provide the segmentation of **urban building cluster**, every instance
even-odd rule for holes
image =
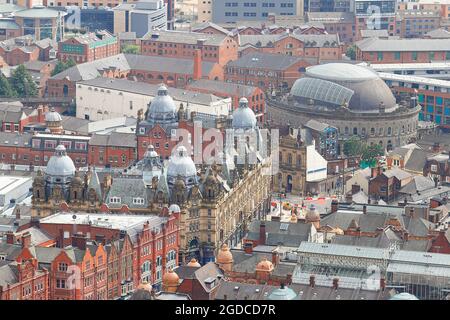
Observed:
[[[450,286],[450,1],[409,0],[213,0],[63,1],[19,0],[0,4],[0,300],[449,300]]]

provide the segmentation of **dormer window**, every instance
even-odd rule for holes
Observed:
[[[121,197],[110,197],[110,203],[115,204],[121,204]]]

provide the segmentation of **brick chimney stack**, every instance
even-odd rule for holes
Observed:
[[[314,288],[315,286],[315,277],[314,275],[310,275],[310,281],[309,279],[310,287]]]
[[[25,232],[21,237],[21,240],[22,248],[29,248],[31,245],[31,234],[29,232]]]
[[[12,231],[8,231],[6,234],[6,243],[9,244],[14,244],[15,242],[15,237],[13,232]]]
[[[247,254],[252,254],[253,252],[253,244],[251,242],[248,242],[244,243],[244,252]]]
[[[336,291],[338,289],[339,285],[339,278],[334,278],[333,281],[333,287]]]
[[[260,222],[259,240],[259,245],[265,245],[266,243],[266,233],[265,222],[263,221]]]
[[[194,53],[194,61],[193,74],[193,78],[194,80],[198,80],[202,78],[202,52],[200,49],[196,49]]]
[[[81,233],[77,233],[72,236],[72,246],[75,247],[76,247],[81,250],[85,250],[86,248],[87,239],[86,236]]]
[[[279,255],[277,250],[276,249],[272,251],[272,263],[275,267],[279,262]]]
[[[384,278],[380,278],[380,288],[383,292],[385,290],[386,286],[386,280]]]
[[[333,199],[331,203],[331,213],[334,213],[338,211],[338,208],[339,204],[338,200],[334,199]]]

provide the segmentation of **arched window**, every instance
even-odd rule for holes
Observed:
[[[357,127],[354,127],[353,130],[353,135],[357,135],[358,134],[358,130]]]
[[[375,128],[372,127],[370,131],[371,136],[372,135],[375,135]]]
[[[392,128],[390,127],[388,127],[387,132],[388,135],[391,135],[392,133]]]
[[[162,75],[158,75],[158,80],[164,80],[164,77]]]
[[[291,165],[292,163],[292,154],[289,153],[288,156],[288,164]]]
[[[347,134],[345,135],[349,134],[349,128],[347,127],[345,127],[344,132],[344,134]]]

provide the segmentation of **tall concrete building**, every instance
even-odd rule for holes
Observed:
[[[227,0],[222,1],[212,1],[212,22],[217,23],[230,23],[242,20],[248,21],[251,20],[266,20],[270,14],[289,16],[296,16],[304,14],[303,13],[304,0]]]
[[[167,4],[165,4],[163,0],[145,0],[132,3],[124,3],[113,9],[114,13],[114,33],[127,32],[135,32],[137,37],[142,37],[148,32],[155,29],[167,29]]]

